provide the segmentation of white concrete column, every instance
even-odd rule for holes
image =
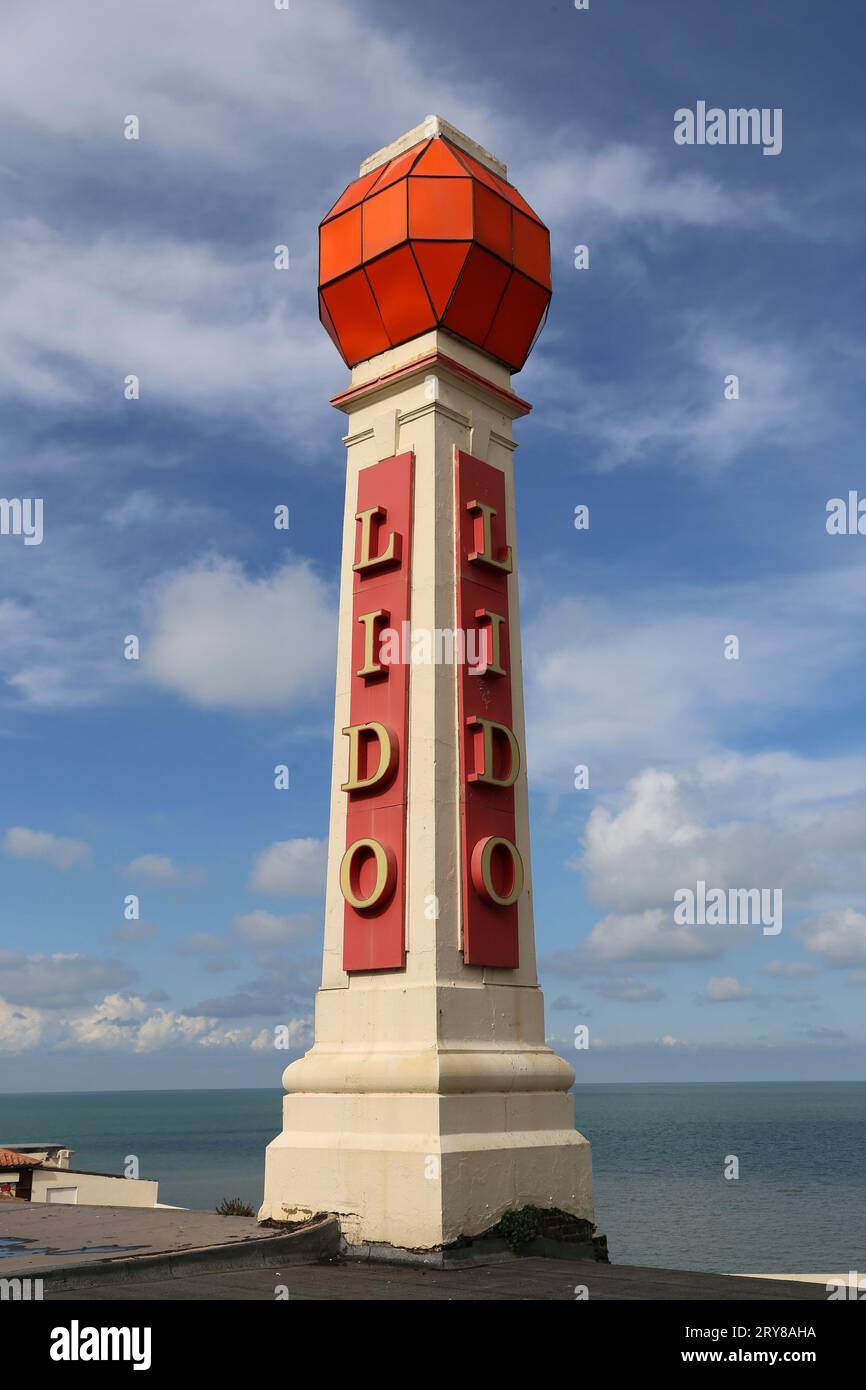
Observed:
[[[284,1130],[267,1148],[263,1215],[286,1220],[319,1210],[339,1213],[348,1242],[380,1242],[403,1248],[427,1249],[488,1230],[508,1210],[530,1205],[560,1209],[592,1221],[590,1144],[574,1129],[571,1068],[545,1045],[542,997],[536,974],[525,757],[515,788],[517,842],[527,875],[519,906],[519,968],[511,970],[465,966],[461,943],[460,792],[456,667],[452,664],[412,664],[409,686],[405,925],[406,969],[347,975],[342,964],[344,905],[338,870],[346,845],[346,727],[350,722],[352,598],[356,500],[359,472],[386,457],[412,450],[415,457],[411,592],[412,629],[453,630],[456,625],[454,449],[473,453],[504,473],[508,535],[516,566],[508,585],[514,735],[525,748],[513,476],[512,421],[529,409],[512,391],[509,371],[486,354],[439,330],[356,366],[350,388],[334,400],[347,417],[347,462],[323,975],[316,1002],[315,1042],[310,1052],[285,1070]]]

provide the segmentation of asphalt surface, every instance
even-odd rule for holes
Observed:
[[[407,1266],[400,1267],[351,1261],[220,1272],[208,1272],[124,1283],[113,1281],[85,1288],[54,1293],[46,1285],[44,1299],[58,1301],[255,1301],[285,1299],[305,1301],[572,1301],[586,1297],[593,1301],[629,1300],[664,1301],[827,1301],[827,1293],[823,1285],[581,1262],[529,1258],[453,1271]]]
[[[0,1277],[26,1274],[28,1270],[70,1266],[105,1258],[147,1255],[270,1238],[274,1234],[260,1228],[254,1218],[222,1217],[212,1212],[131,1207],[70,1206],[27,1202],[0,1202]]]

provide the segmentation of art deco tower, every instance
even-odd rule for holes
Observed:
[[[332,401],[347,416],[347,459],[323,971],[312,1050],[285,1070],[284,1130],[267,1148],[263,1215],[286,1220],[319,1210],[339,1213],[347,1241],[425,1250],[490,1229],[507,1210],[534,1204],[592,1220],[590,1146],[574,1127],[571,1068],[547,1047],[535,962],[514,502],[512,422],[531,409],[510,387],[545,319],[551,293],[549,233],[495,158],[441,119],[434,117],[366,160],[320,226],[320,315],[351,373],[351,384]],[[394,635],[419,634],[414,660],[395,660]],[[481,645],[482,663],[459,661]]]

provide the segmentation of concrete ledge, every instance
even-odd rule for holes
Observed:
[[[514,1264],[526,1258],[541,1258],[579,1263],[584,1261],[595,1263],[599,1257],[591,1242],[584,1244],[569,1244],[539,1237],[516,1250],[503,1239],[488,1239],[471,1243],[464,1247],[428,1250],[405,1250],[382,1244],[350,1244],[344,1241],[340,1248],[340,1255],[348,1261],[401,1266],[419,1266],[443,1270],[456,1270],[497,1264]]]
[[[61,1267],[56,1266],[27,1269],[26,1278],[43,1278],[46,1291],[55,1292],[96,1286],[116,1282],[125,1284],[156,1279],[184,1278],[194,1274],[315,1262],[338,1254],[341,1240],[339,1222],[332,1216],[325,1216],[290,1232],[282,1233],[265,1228],[261,1237],[231,1243],[133,1256],[96,1259]]]
[[[608,1263],[607,1237],[596,1233],[590,1222],[574,1221],[575,1230],[564,1237],[542,1233],[516,1247],[499,1234],[487,1235],[449,1246],[425,1250],[402,1249],[383,1243],[350,1243],[343,1237],[339,1253],[346,1261],[403,1266],[418,1266],[443,1270],[457,1270],[494,1264],[507,1264],[522,1260],[539,1258],[572,1262]]]

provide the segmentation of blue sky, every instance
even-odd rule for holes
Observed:
[[[0,382],[4,496],[44,498],[44,543],[0,536],[0,1051],[9,1090],[278,1083],[285,1057],[269,1041],[278,1022],[304,1047],[318,974],[343,467],[342,420],[327,403],[347,374],[315,315],[316,224],[366,155],[436,111],[492,149],[553,231],[554,299],[548,326],[515,388],[536,407],[518,427],[517,480],[537,932],[550,1035],[586,1080],[840,1079],[866,1076],[866,753],[863,714],[866,537],[827,535],[826,501],[864,491],[863,28],[853,3],[592,0],[588,13],[557,3],[293,0],[287,14],[267,0],[88,0],[81,6],[8,0],[0,16],[2,155],[0,162]],[[784,930],[673,928],[672,892],[701,878],[718,887],[781,887]],[[783,152],[674,144],[674,111],[697,104],[783,109]],[[125,894],[141,896],[141,924],[123,921]],[[577,1024],[589,1024],[591,1049],[576,1054],[570,1039]],[[141,661],[123,660],[125,634],[141,636]],[[274,764],[290,766],[290,790],[273,790]],[[273,247],[290,246],[291,270],[274,270]],[[278,503],[292,510],[287,534],[271,525]],[[123,399],[126,374],[140,376],[140,400]],[[575,245],[590,246],[590,270],[574,270]],[[575,764],[589,765],[590,789],[573,789]],[[726,635],[740,637],[740,661],[723,659]],[[141,139],[122,138],[129,113],[140,117]],[[572,524],[579,503],[591,507],[588,532]],[[740,400],[723,398],[728,374],[740,377]]]

